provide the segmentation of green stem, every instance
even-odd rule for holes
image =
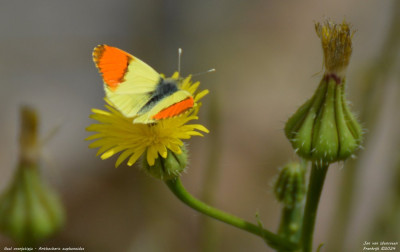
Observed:
[[[293,207],[288,207],[284,206],[281,213],[281,222],[279,228],[278,234],[284,237],[293,242],[297,242],[299,237],[301,225],[302,215],[302,210],[303,204],[299,204]]]
[[[218,220],[226,223],[251,233],[261,237],[276,247],[288,249],[292,249],[292,250],[297,248],[296,244],[285,239],[257,225],[248,222],[242,219],[232,215],[210,206],[194,197],[188,192],[186,190],[182,184],[180,179],[178,178],[174,180],[165,181],[170,190],[184,203],[190,207],[202,213]]]
[[[314,229],[318,206],[325,178],[329,165],[325,164],[319,165],[313,162],[308,188],[306,204],[304,214],[303,220],[302,235],[302,244],[303,252],[312,252],[312,246]]]

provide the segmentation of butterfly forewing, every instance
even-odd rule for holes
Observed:
[[[182,90],[178,90],[176,85],[179,80],[173,80],[172,84],[164,79],[152,68],[144,62],[128,53],[117,48],[106,45],[98,45],[93,52],[93,59],[103,78],[105,91],[107,99],[126,117],[134,117],[133,123],[153,123],[159,120],[171,117],[176,116],[190,108],[193,107],[193,98],[189,92]],[[169,85],[175,85],[165,91],[166,83]]]
[[[141,107],[149,100],[151,96],[150,94],[155,88],[160,80],[161,76],[156,71],[139,59],[117,48],[105,45],[98,45],[93,52],[93,59],[103,78],[106,96],[111,103],[122,113],[128,117],[136,116]]]

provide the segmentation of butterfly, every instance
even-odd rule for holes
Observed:
[[[95,47],[93,51],[93,60],[103,78],[106,97],[114,106],[118,110],[126,117],[132,117],[134,123],[150,124],[165,119],[177,116],[186,111],[194,106],[194,100],[192,94],[185,90],[180,89],[179,84],[182,78],[165,78],[158,73],[151,67],[136,57],[118,48],[102,44]]]

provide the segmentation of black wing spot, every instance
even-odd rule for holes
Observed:
[[[178,91],[177,82],[176,80],[171,79],[167,79],[161,78],[159,83],[157,85],[156,90],[151,93],[150,92],[151,97],[149,101],[140,109],[139,113],[143,113],[145,112],[155,104],[166,97]]]

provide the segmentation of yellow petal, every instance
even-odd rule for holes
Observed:
[[[170,150],[178,154],[181,154],[182,152],[181,148],[177,145],[172,145],[168,147]]]
[[[201,99],[210,92],[208,91],[210,90],[205,89],[207,90],[204,90],[197,94],[195,98],[195,102],[199,101]]]
[[[147,149],[147,161],[150,166],[153,166],[155,162],[155,159],[159,158],[158,157],[158,152],[156,150],[154,145],[150,145]]]
[[[196,81],[198,82],[196,82],[189,87],[188,90],[191,94],[194,94],[199,86],[200,84],[200,82]]]
[[[119,155],[119,156],[115,164],[116,169],[124,160],[125,160],[131,155],[134,153],[134,149],[128,149],[124,151]]]
[[[140,157],[143,153],[144,149],[143,151],[138,151],[133,154],[129,159],[127,164],[128,166],[132,166]]]
[[[106,159],[123,150],[127,148],[124,146],[116,146],[106,151],[102,154],[100,158],[102,159]]]
[[[90,140],[99,139],[97,138],[101,138],[105,135],[104,134],[98,133],[99,134],[95,134],[90,136],[84,139],[87,141]]]
[[[110,113],[106,111],[98,109],[97,109],[94,108],[90,110],[95,114],[100,114],[108,116],[110,115]]]
[[[165,145],[160,144],[158,145],[157,146],[157,151],[161,156],[162,157],[165,159],[166,158],[168,153],[167,149]]]

